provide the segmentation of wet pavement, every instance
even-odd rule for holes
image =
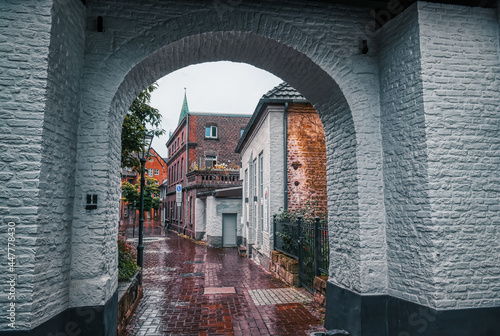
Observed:
[[[135,312],[125,332],[126,336],[189,335],[309,335],[315,331],[324,331],[322,324],[322,309],[316,306],[310,294],[302,289],[297,290],[277,279],[247,258],[240,256],[235,248],[227,248],[215,249],[181,236],[174,232],[164,233],[160,227],[146,223],[144,245],[144,273],[143,277],[144,295]],[[133,237],[130,225],[127,229],[127,237]]]

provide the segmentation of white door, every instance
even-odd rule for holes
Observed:
[[[237,215],[235,214],[223,214],[222,216],[223,232],[223,245],[224,247],[231,246],[236,246],[236,221]]]

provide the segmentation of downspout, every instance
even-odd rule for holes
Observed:
[[[189,113],[187,113],[186,118],[186,164],[184,177],[185,175],[186,179],[184,182],[187,187],[187,177],[189,166],[189,145],[188,147],[189,139]],[[185,236],[185,232],[188,225],[188,218],[189,206],[191,206],[187,204],[188,198],[187,192],[186,192],[185,213],[184,234]]]
[[[287,120],[288,106],[289,106],[288,102],[285,102],[283,118],[283,143],[284,149],[283,151],[284,155],[283,160],[284,158],[284,211],[288,210],[288,178],[287,151]]]

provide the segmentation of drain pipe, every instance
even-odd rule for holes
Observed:
[[[285,102],[283,118],[283,146],[284,146],[283,150],[284,156],[283,155],[284,163],[283,161],[284,167],[284,211],[288,210],[288,174],[287,155],[288,157],[287,148],[287,116],[289,104],[288,102]]]

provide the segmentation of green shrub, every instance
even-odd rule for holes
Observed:
[[[136,263],[136,256],[135,252],[133,248],[130,244],[127,244],[123,236],[120,236],[118,240],[118,272],[119,270],[118,279],[119,281],[128,280],[140,269]]]

